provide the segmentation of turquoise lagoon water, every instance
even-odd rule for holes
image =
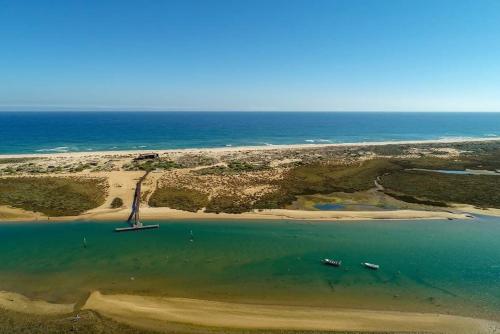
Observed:
[[[432,221],[311,222],[288,221],[273,222],[201,221],[159,221],[160,229],[128,233],[113,233],[113,228],[124,224],[113,222],[31,223],[0,224],[0,290],[9,290],[52,301],[74,302],[84,300],[90,291],[97,289],[107,293],[126,293],[198,298],[244,302],[330,306],[451,313],[498,319],[500,312],[500,219],[482,218],[474,220]],[[335,268],[321,265],[320,260],[326,257],[343,260],[343,267]],[[376,263],[382,267],[379,271],[368,271],[359,264],[364,261]],[[83,237],[87,242],[87,248],[83,247]],[[195,240],[190,242],[190,230]]]
[[[421,140],[462,137],[500,137],[500,113],[452,113],[428,112],[424,113],[410,112],[399,113],[369,112],[265,112],[95,112],[1,112],[0,117],[2,128],[0,132],[0,154],[15,153],[47,153],[75,151],[136,150],[260,145],[334,143],[376,141]]]

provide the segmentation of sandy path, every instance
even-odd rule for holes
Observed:
[[[168,322],[182,323],[192,325],[215,327],[254,329],[320,330],[357,331],[387,331],[434,332],[460,334],[500,333],[500,324],[492,321],[455,316],[434,314],[357,310],[286,306],[240,304],[180,298],[168,298],[125,295],[103,295],[98,292],[93,292],[85,304],[83,309],[91,309],[120,322],[147,329],[168,331]]]
[[[141,209],[142,209],[149,206],[148,203],[149,199],[153,193],[156,189],[157,183],[160,178],[166,173],[162,171],[158,172],[154,171],[150,173],[147,176],[144,180],[142,184],[142,189]]]
[[[105,211],[110,208],[111,203],[114,198],[118,197],[122,199],[124,204],[124,208],[129,209],[131,206],[137,181],[144,175],[144,171],[112,171],[110,172],[105,172],[93,173],[90,175],[97,177],[103,177],[108,179],[109,187],[105,203],[99,207],[87,212],[90,213]]]

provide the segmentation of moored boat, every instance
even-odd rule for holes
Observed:
[[[381,267],[379,265],[366,262],[365,262],[361,264],[363,265],[363,266],[369,269],[376,270],[377,270]]]
[[[332,266],[336,267],[340,267],[342,263],[342,261],[338,260],[334,260],[326,258],[322,260],[322,262],[323,264]]]

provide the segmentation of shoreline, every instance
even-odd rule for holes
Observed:
[[[338,143],[312,144],[287,144],[252,146],[237,146],[205,148],[162,149],[139,150],[107,151],[85,151],[63,152],[37,153],[0,153],[0,158],[4,158],[53,157],[72,157],[91,156],[124,155],[139,154],[153,152],[161,154],[172,153],[204,153],[215,152],[219,153],[224,152],[259,151],[280,150],[309,149],[343,147],[381,146],[392,145],[435,144],[444,144],[489,142],[500,141],[500,137],[483,137],[479,138],[450,138],[440,139],[418,140],[386,141],[364,142]]]
[[[247,220],[279,221],[283,220],[325,222],[332,221],[345,221],[347,222],[369,220],[428,220],[451,219],[471,219],[471,216],[464,212],[438,211],[410,210],[378,211],[309,211],[303,210],[269,209],[238,214],[194,212],[184,211],[163,207],[157,208],[145,207],[141,209],[141,220],[146,221],[169,220]],[[23,217],[15,218],[3,218],[0,216],[0,223],[5,222],[45,222],[49,223],[54,222],[95,221],[110,221],[125,222],[130,212],[128,208],[122,209],[95,209],[81,215],[77,216],[49,217],[34,213]],[[24,210],[9,208],[9,210],[22,212]],[[2,213],[2,207],[0,207],[0,214]]]

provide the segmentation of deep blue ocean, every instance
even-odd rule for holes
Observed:
[[[17,153],[52,153],[57,152],[189,148],[291,144],[357,142],[437,139],[461,137],[472,137],[476,138],[500,136],[500,113],[432,113],[334,112],[148,112],[0,112],[0,154]]]

